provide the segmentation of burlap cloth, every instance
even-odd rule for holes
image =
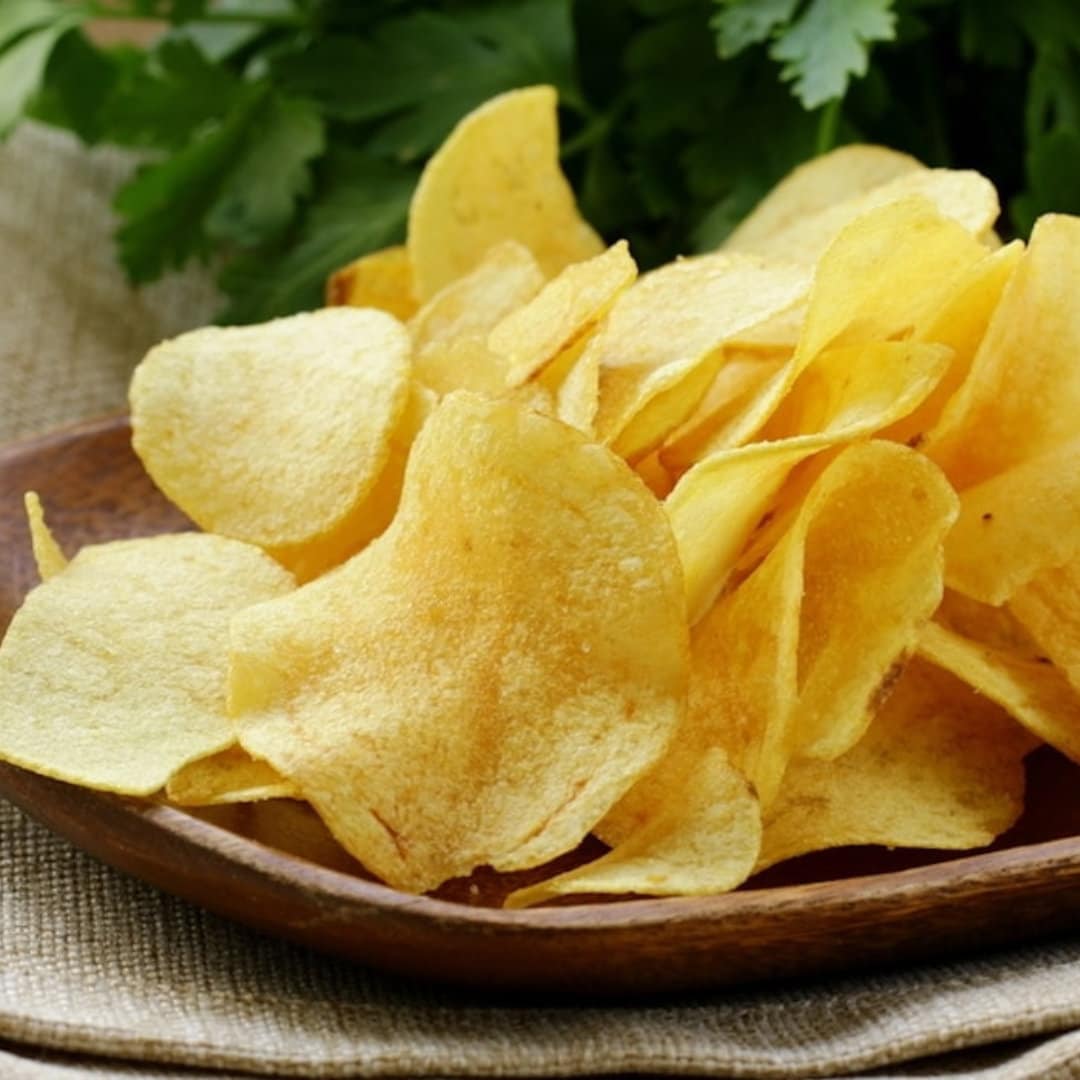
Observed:
[[[1080,940],[1067,940],[947,965],[748,992],[720,992],[634,1005],[551,1000],[513,1001],[401,982],[257,935],[174,900],[95,863],[0,802],[0,1080],[66,1080],[71,1077],[186,1078],[256,1073],[296,1076],[569,1076],[632,1073],[756,1077],[834,1076],[1016,1078],[1080,1076],[1080,1003]],[[109,194],[130,163],[112,150],[86,154],[64,135],[24,126],[0,155],[0,441],[120,406],[130,366],[153,340],[208,319],[216,302],[211,287],[196,275],[172,279],[138,295],[127,288],[111,257]]]

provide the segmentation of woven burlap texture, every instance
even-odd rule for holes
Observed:
[[[1080,940],[1067,940],[962,962],[878,975],[746,992],[722,992],[636,1004],[498,999],[398,981],[248,932],[101,867],[0,802],[0,1077],[16,1080],[66,1080],[77,1076],[175,1080],[256,1073],[287,1076],[568,1076],[628,1073],[747,1077],[861,1076],[966,1078],[984,1080],[1080,1076],[1080,977]],[[63,135],[26,125],[0,153],[0,441],[121,407],[129,368],[152,341],[208,318],[216,301],[211,287],[199,276],[178,277],[136,295],[113,265],[109,195],[131,162],[112,150],[86,153]]]

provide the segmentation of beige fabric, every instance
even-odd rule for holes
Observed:
[[[247,932],[103,868],[0,802],[0,1078],[62,1080],[78,1076],[133,1080],[232,1077],[247,1073],[308,1077],[393,1076],[568,1076],[635,1073],[741,1077],[870,1076],[901,1080],[935,1077],[993,1080],[1080,1076],[1080,976],[1080,939],[904,972],[745,992],[708,994],[628,1005],[550,1000],[516,1001],[404,983]],[[0,440],[120,406],[128,368],[153,339],[207,317],[215,301],[207,283],[188,276],[134,296],[110,262],[108,192],[128,166],[121,154],[84,154],[63,136],[27,127],[0,154]],[[1007,1040],[1044,1036],[1020,1045]]]
[[[209,320],[219,303],[205,275],[185,274],[137,292],[129,287],[115,261],[110,196],[118,180],[132,168],[130,156],[109,148],[85,154],[65,135],[40,127],[23,125],[0,154],[0,440],[110,411],[124,403],[131,366],[158,340]]]

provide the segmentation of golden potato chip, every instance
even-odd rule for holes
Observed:
[[[919,642],[919,654],[953,674],[1000,706],[1040,740],[1050,743],[1074,760],[1080,761],[1080,698],[1061,671],[1054,666],[1007,610],[986,606],[949,593],[934,622],[925,627]]]
[[[44,582],[62,572],[68,565],[68,560],[53,535],[46,522],[42,505],[38,493],[31,491],[24,494],[24,503],[34,556],[40,578]]]
[[[658,499],[666,499],[674,487],[674,479],[659,459],[657,454],[653,453],[635,463],[634,469]]]
[[[506,899],[507,908],[525,907],[566,895],[583,894],[702,895],[729,891],[743,882],[753,870],[761,845],[761,814],[757,799],[744,777],[729,764],[722,750],[712,749],[695,761],[681,784],[678,797],[670,800],[651,818],[608,853],[593,862],[515,892]]]
[[[422,891],[485,863],[503,871],[537,865],[573,848],[642,773],[662,755],[684,708],[688,650],[677,554],[660,506],[622,462],[569,427],[515,405],[458,392],[438,405],[413,449],[399,512],[387,533],[335,573],[297,591],[293,599],[257,606],[233,619],[231,698],[240,744],[297,784],[343,846],[394,887]]]
[[[405,246],[394,246],[363,256],[334,272],[327,281],[325,298],[326,306],[370,307],[385,311],[403,322],[413,317],[419,307],[414,292],[412,268]]]
[[[712,435],[704,453],[745,445],[760,431],[801,374],[826,347],[906,338],[937,304],[943,291],[986,253],[984,249],[955,223],[943,217],[924,199],[910,198],[870,211],[841,231],[817,265],[802,334],[792,359],[768,381],[746,407]]]
[[[972,238],[979,238],[992,227],[1000,212],[997,193],[992,183],[978,172],[946,169],[918,169],[906,172],[868,191],[831,205],[811,216],[796,219],[786,227],[752,239],[728,240],[723,249],[809,264],[815,264],[842,230],[869,212],[915,197],[931,203],[939,214],[955,222]]]
[[[804,459],[827,448],[866,437],[913,409],[932,389],[949,363],[949,351],[937,346],[887,342],[829,350],[801,376],[786,403],[773,419],[774,440],[714,454],[684,473],[666,503],[684,567],[689,618],[694,624],[707,610],[723,586],[743,546],[781,488],[791,469]]]
[[[729,235],[722,247],[733,250],[753,250],[756,245],[797,225],[832,206],[863,195],[906,173],[926,171],[926,167],[913,157],[882,146],[855,144],[841,147],[801,164],[780,181]]]
[[[234,737],[225,709],[228,626],[232,614],[252,604],[285,594],[294,587],[290,575],[257,548],[219,536],[181,534],[85,547],[65,569],[32,591],[14,618],[0,648],[0,760],[82,786],[141,796],[157,791],[184,764],[230,745]]]
[[[946,544],[948,584],[953,588],[982,602],[998,605],[1010,599],[1016,591],[1042,571],[1063,564],[1080,555],[1080,436],[962,491],[960,516]]]
[[[206,806],[256,802],[269,799],[299,797],[295,785],[281,777],[267,762],[255,760],[236,744],[189,763],[171,776],[166,785],[166,796],[173,803],[183,806]]]
[[[1074,560],[1066,565],[1043,571],[1011,596],[1008,607],[1011,613],[1037,643],[1040,653],[1060,668],[1076,690],[1080,691],[1080,560]]]
[[[756,353],[765,358],[779,351],[783,351],[790,356],[802,335],[808,306],[806,299],[778,313],[760,324],[735,334],[727,345],[728,350],[751,354]]]
[[[620,241],[603,253],[583,262],[569,266],[545,286],[531,302],[506,316],[490,333],[487,346],[504,361],[507,386],[517,386],[526,382],[587,336],[606,314],[618,297],[637,277],[637,268],[625,241]]]
[[[942,591],[941,541],[955,514],[955,497],[941,473],[921,455],[892,443],[874,441],[845,449],[820,476],[783,539],[735,590],[721,598],[692,632],[689,712],[664,762],[617,806],[598,831],[605,841],[617,840],[679,793],[679,779],[687,764],[715,745],[725,750],[734,766],[749,778],[766,809],[777,796],[788,762],[795,756],[839,757],[859,740],[905,657],[915,648],[920,630],[937,607]]]
[[[695,359],[801,301],[810,287],[810,276],[804,268],[737,255],[715,254],[677,260],[646,274],[621,297],[591,345],[603,367],[631,367],[650,371],[679,360]]]
[[[456,389],[468,389],[491,394],[501,392],[507,385],[506,363],[487,348],[488,333],[505,317],[531,301],[544,285],[544,276],[531,251],[513,240],[498,243],[486,253],[475,269],[444,287],[424,305],[410,326],[414,344],[414,371],[420,380],[441,395]]]
[[[754,393],[790,359],[790,352],[778,356],[764,351],[759,354],[749,353],[740,348],[733,351],[725,348],[723,362],[713,382],[692,415],[668,436],[659,453],[660,459],[669,470],[680,474],[701,459],[710,436],[737,412],[744,408]]]
[[[996,705],[973,691],[955,677],[917,658],[910,662],[862,740],[840,758],[830,761],[803,760],[792,762],[779,795],[766,813],[759,869],[808,852],[841,846],[869,844],[942,849],[965,849],[988,844],[1017,820],[1023,810],[1024,774],[1022,758],[1030,747],[1029,736]]]
[[[1080,366],[1075,362],[1080,349],[1080,306],[1074,301],[1080,290],[1080,218],[1048,214],[1037,221],[1028,248],[1006,286],[963,385],[955,393],[921,448],[941,465],[959,491],[1053,449],[1077,434],[1076,419],[1080,412]]]
[[[718,254],[681,260],[647,274],[620,298],[586,350],[599,362],[601,398],[595,427],[599,437],[629,459],[642,456],[691,414],[707,390],[723,358],[718,351],[727,340],[801,301],[811,284],[805,269],[737,256]]]
[[[599,359],[587,350],[583,340],[581,350],[575,357],[573,348],[569,350],[554,364],[539,376],[538,383],[550,387],[554,395],[555,417],[591,437],[594,432],[594,424],[599,402]]]
[[[363,500],[335,528],[312,541],[289,548],[275,548],[271,554],[292,572],[298,583],[306,583],[344,562],[386,530],[397,510],[408,460],[413,442],[435,406],[435,392],[414,381],[410,388],[406,407],[391,437],[389,456],[374,485]]]
[[[1021,242],[1017,241],[1007,246],[988,253],[959,274],[955,282],[949,287],[936,310],[930,312],[914,330],[913,340],[944,345],[953,350],[953,359],[947,372],[929,397],[911,414],[890,427],[883,435],[916,447],[922,444],[926,434],[940,417],[945,406],[968,377],[976,352],[983,339],[1006,284],[1014,272],[1024,250]]]
[[[552,277],[568,266],[599,254],[605,245],[578,213],[572,189],[560,169],[556,90],[550,86],[537,86],[501,94],[485,103],[462,119],[425,167],[410,205],[407,246],[414,270],[417,295],[422,302],[477,266],[491,247],[505,240],[517,240],[534,253],[546,277]]]
[[[135,372],[130,390],[134,448],[159,488],[202,528],[256,544],[289,560],[294,552],[335,531],[367,499],[389,458],[392,438],[407,404],[410,390],[409,340],[405,329],[388,314],[370,309],[333,308],[250,327],[203,328],[154,347]]]

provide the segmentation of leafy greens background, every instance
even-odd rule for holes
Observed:
[[[1045,210],[1080,212],[1080,3],[1071,0],[674,0],[111,0],[4,0],[0,5],[0,136],[28,115],[72,130],[88,143],[104,141],[145,150],[148,161],[118,194],[118,254],[133,281],[146,282],[194,258],[214,261],[229,301],[223,321],[254,321],[317,305],[326,273],[357,255],[402,239],[410,193],[424,161],[462,115],[497,92],[543,82],[560,89],[563,162],[587,217],[610,239],[627,236],[643,265],[715,246],[773,183],[798,162],[850,140],[881,142],[914,154],[929,164],[978,168],[995,180],[1008,205],[1003,231],[1023,235]],[[82,31],[87,20],[118,17],[162,19],[170,28],[149,49],[96,47]]]

